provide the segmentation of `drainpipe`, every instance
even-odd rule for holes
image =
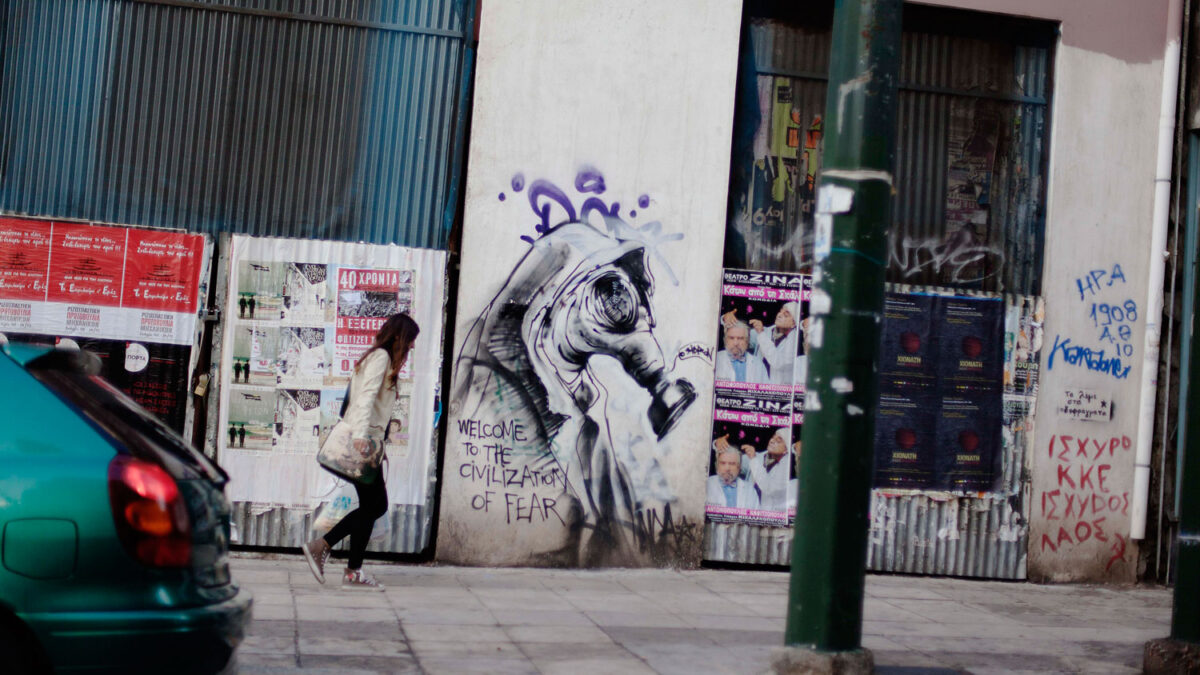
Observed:
[[[1167,43],[1164,51],[1163,78],[1160,107],[1158,148],[1155,181],[1155,194],[1152,221],[1151,251],[1147,298],[1144,306],[1146,319],[1134,480],[1130,533],[1130,539],[1144,539],[1148,505],[1153,433],[1160,348],[1160,324],[1164,298],[1163,287],[1172,175],[1172,161],[1180,66],[1180,45],[1182,30],[1182,0],[1170,0],[1168,8]]]

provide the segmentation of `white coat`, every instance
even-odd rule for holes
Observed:
[[[791,450],[769,470],[766,468],[767,452],[759,452],[749,462],[749,467],[751,479],[761,494],[760,503],[762,509],[773,511],[786,511],[789,505],[789,501],[795,499],[792,489],[790,466],[794,459]]]
[[[746,382],[762,384],[770,384],[770,377],[761,357],[749,352],[745,353],[746,361]],[[726,350],[721,350],[716,353],[715,364],[715,378],[719,381],[737,381],[731,358]]]
[[[762,333],[757,334],[757,343],[758,353],[770,364],[770,380],[771,384],[793,385],[793,369],[797,354],[799,336],[803,333],[798,329],[794,329],[777,344],[770,338],[775,327],[771,326],[765,328]],[[796,383],[803,383],[802,379]]]
[[[759,501],[758,496],[751,484],[739,477],[736,481],[737,492],[736,508],[759,509]],[[727,506],[720,477],[712,474],[707,480],[707,493],[706,502],[718,506]]]
[[[391,417],[398,394],[395,382],[385,383],[390,363],[390,355],[385,349],[374,349],[362,360],[352,378],[350,388],[350,400],[343,422],[349,425],[353,439],[365,439],[369,438],[382,441],[386,427]]]

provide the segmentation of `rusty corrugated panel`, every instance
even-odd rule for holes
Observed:
[[[734,523],[720,523],[706,522],[703,559],[711,561],[780,565],[790,565],[792,538],[791,528],[757,526]]]
[[[263,507],[246,502],[233,503],[232,523],[235,535],[230,543],[237,546],[253,546],[287,548],[296,548],[313,537],[312,524],[314,517],[314,511],[279,507]],[[369,543],[368,552],[420,553],[427,547],[430,528],[430,512],[425,505],[392,505],[389,512],[390,522],[390,532],[386,541]],[[348,542],[342,542],[339,549],[344,548]]]
[[[1049,50],[975,39],[908,32],[903,39],[896,178],[897,197],[892,234],[893,255],[888,278],[894,282],[950,285],[996,292],[1039,294],[1043,222],[1044,184],[1042,177],[1048,101]],[[957,185],[982,179],[978,201],[987,219],[977,225],[969,243],[961,237],[953,244],[958,226],[949,220],[946,211],[947,194]],[[995,142],[988,164],[967,169],[953,166],[951,158],[968,146],[976,147]],[[950,146],[954,124],[973,125],[960,147]],[[960,175],[956,184],[949,182],[956,168]]]
[[[1016,350],[1020,347],[1022,330],[1034,364],[1039,361],[1040,327],[1044,319],[1044,301],[1039,297],[1005,295],[1005,332],[1012,335],[1011,345],[1006,339],[1006,354],[1001,476],[993,493],[940,493],[909,490],[873,490],[866,568],[874,571],[1024,580],[1026,573],[1029,503],[1028,465],[1033,446],[1033,415],[1036,405],[1036,380],[1031,387],[1021,387],[1015,375]],[[705,560],[760,564],[790,565],[792,529],[736,524],[705,523]],[[962,290],[889,284],[888,291],[963,294]],[[967,292],[977,297],[998,297],[984,292]]]
[[[225,232],[444,247],[446,234],[442,229],[467,0],[439,0],[358,2],[261,0],[52,0],[4,3],[4,50],[0,210],[4,212],[178,228],[211,233]]]
[[[912,32],[903,35],[896,151],[896,195],[891,232],[889,280],[899,283],[939,284],[990,291],[1037,295],[1040,291],[1045,199],[1043,173],[1048,115],[1050,48],[1019,46],[996,41]],[[813,194],[793,190],[777,207],[762,195],[761,184],[747,188],[736,183],[729,228],[746,251],[732,253],[725,266],[778,271],[805,270],[811,265]],[[752,19],[749,26],[757,78],[789,78],[799,124],[806,129],[814,115],[824,115],[830,40],[828,31],[765,19]],[[951,129],[956,123],[979,126],[970,139],[989,138],[996,144],[988,167],[974,166],[951,185],[951,157],[970,141],[951,147]],[[982,178],[980,200],[988,215],[969,238],[957,233],[960,225],[947,217],[947,197],[951,188]],[[764,224],[763,212],[780,207],[783,216]],[[756,176],[753,170],[741,169],[741,175]],[[773,108],[763,115],[772,124]],[[979,120],[996,120],[997,124],[982,124]]]
[[[831,46],[831,32],[787,24],[778,21],[762,19],[751,19],[750,26],[756,64],[760,72],[776,71],[789,73],[794,76],[807,76],[823,80],[827,76]]]

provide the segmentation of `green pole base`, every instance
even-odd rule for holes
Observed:
[[[874,671],[874,657],[868,649],[859,649],[848,651],[832,652],[820,651],[805,647],[787,646],[771,649],[771,674],[776,675],[868,675]]]
[[[1145,644],[1143,660],[1143,672],[1149,675],[1165,675],[1200,674],[1200,644],[1182,641],[1169,638],[1150,640]]]

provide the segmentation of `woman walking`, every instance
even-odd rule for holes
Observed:
[[[397,380],[419,332],[416,322],[406,314],[400,313],[389,318],[376,334],[372,345],[356,364],[349,389],[349,403],[339,424],[348,425],[355,451],[364,456],[373,448],[384,442],[385,430],[397,398]],[[324,568],[332,547],[348,535],[350,539],[349,560],[343,573],[342,586],[347,589],[382,590],[383,586],[361,569],[365,552],[375,520],[387,512],[387,497],[382,470],[370,483],[354,482],[360,506],[349,513],[326,534],[305,544],[302,549],[312,572],[320,583],[325,583]]]

